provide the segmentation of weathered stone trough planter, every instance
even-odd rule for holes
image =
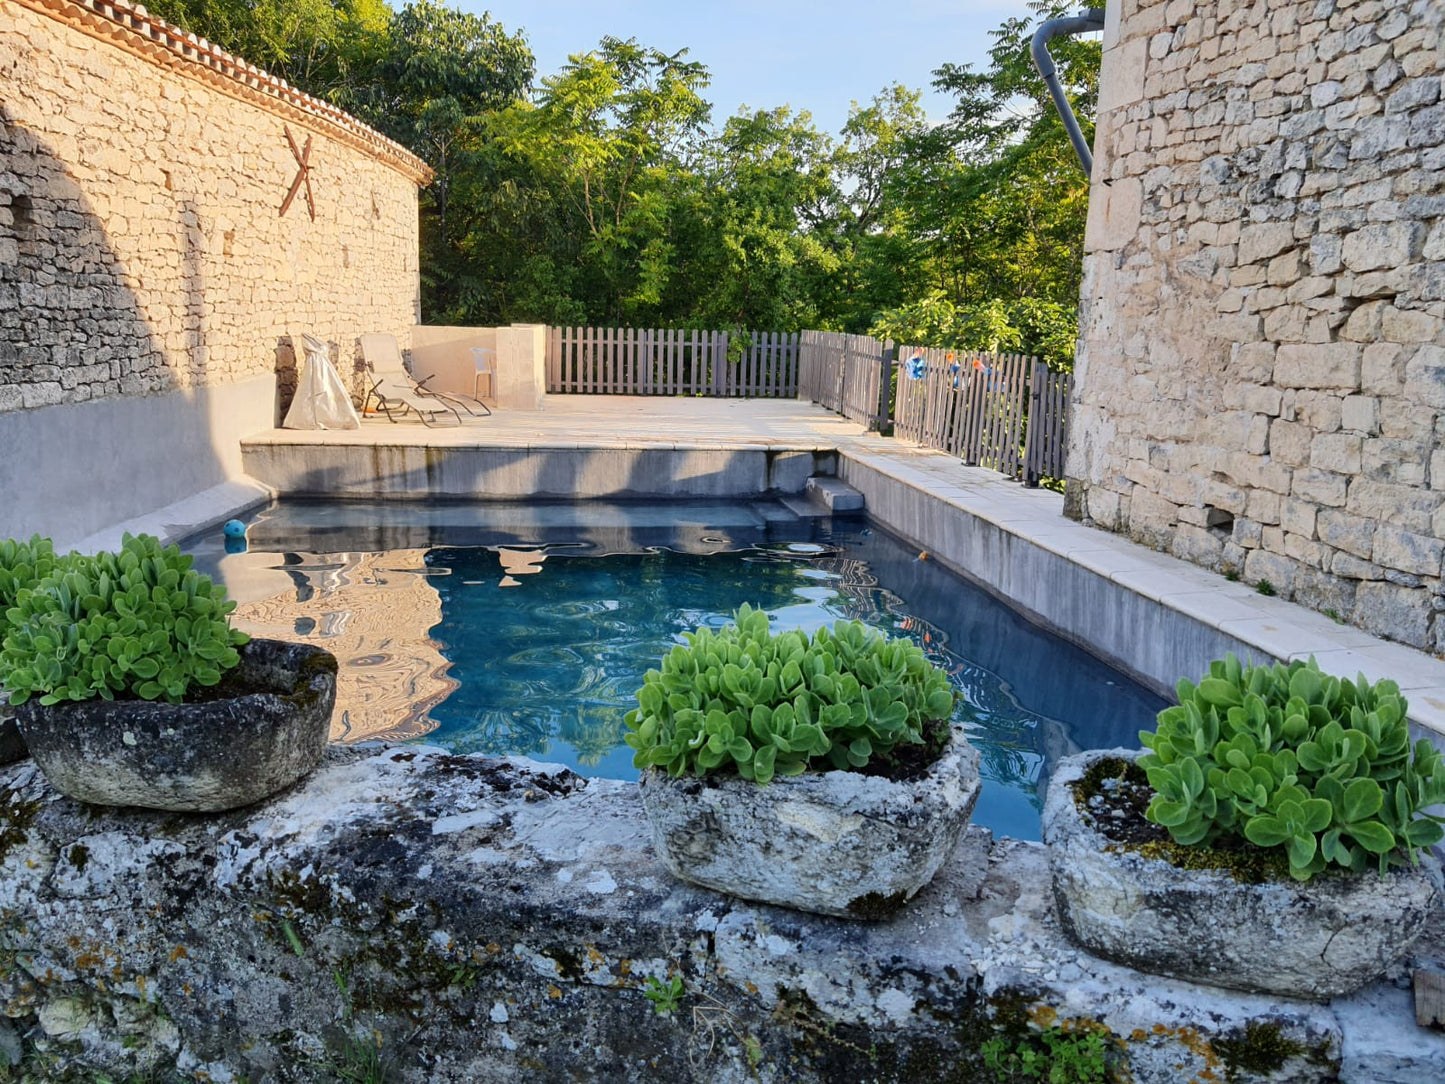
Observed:
[[[1075,942],[1098,956],[1150,973],[1239,990],[1321,1000],[1345,994],[1377,978],[1406,953],[1431,919],[1438,919],[1441,905],[1439,864],[1429,855],[1419,868],[1396,867],[1383,877],[1372,871],[1366,874],[1326,873],[1304,883],[1285,878],[1245,884],[1225,869],[1183,869],[1110,840],[1077,803],[1074,786],[1095,762],[1106,757],[1133,759],[1134,751],[1112,750],[1079,754],[1061,761],[1052,778],[1043,815],[1043,832],[1061,924]]]
[[[641,790],[657,854],[669,871],[680,879],[742,898],[840,917],[879,919],[889,917],[930,881],[955,848],[979,794],[978,754],[955,727],[938,760],[919,778],[900,782],[855,772],[833,771],[776,779],[765,787],[736,776],[671,777],[656,769],[643,772]]]
[[[249,805],[291,784],[315,768],[324,753],[335,694],[336,660],[328,653],[312,646],[254,639],[240,648],[239,684],[251,691],[239,696],[178,704],[140,700],[91,700],[44,706],[32,699],[18,709],[19,728],[35,760],[53,787],[71,797],[94,804],[192,812],[227,810]]]

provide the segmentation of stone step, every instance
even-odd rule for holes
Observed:
[[[817,518],[824,518],[832,515],[832,510],[815,494],[809,493],[804,495],[786,495],[778,498],[780,504],[797,517],[806,519]]]
[[[808,478],[805,484],[805,494],[817,500],[821,500],[830,512],[834,513],[863,511],[865,504],[863,494],[838,478],[829,476],[813,476]]]

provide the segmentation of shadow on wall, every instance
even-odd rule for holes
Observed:
[[[274,370],[277,381],[274,426],[280,428],[294,398],[299,382],[299,367],[298,362],[299,344],[293,342],[292,336],[282,336],[277,339],[274,351]]]
[[[223,479],[224,469],[211,442],[205,392],[174,394],[177,381],[161,337],[151,323],[135,290],[144,289],[152,303],[177,307],[188,351],[189,384],[203,383],[208,366],[202,232],[196,204],[183,199],[169,211],[183,233],[181,280],[169,288],[163,263],[128,271],[75,175],[47,142],[0,104],[0,451],[0,537],[43,533],[67,544],[104,527],[155,509]],[[154,231],[168,209],[161,200],[130,211],[137,230]]]

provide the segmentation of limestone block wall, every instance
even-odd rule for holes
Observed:
[[[1267,581],[1278,593],[1400,641],[1438,652],[1445,648],[1441,571],[1445,532],[1445,5],[1427,0],[1108,0],[1066,502],[1073,516],[1250,582]]]
[[[241,61],[126,6],[101,0],[0,0],[0,445],[32,445],[51,432],[71,459],[91,457],[98,495],[176,461],[214,460],[214,470],[195,472],[184,488],[221,480],[236,457],[232,432],[216,447],[197,446],[194,426],[158,422],[199,411],[229,415],[233,430],[252,431],[273,426],[277,398],[268,391],[292,363],[282,339],[305,330],[338,344],[346,370],[359,333],[385,330],[404,338],[419,316],[417,188],[430,178],[424,163],[345,114],[298,92]],[[0,514],[0,534],[59,528],[46,512],[44,464],[31,458],[27,477],[8,477],[0,464],[0,487],[15,497]],[[107,439],[110,408],[73,414],[72,407],[150,398],[158,432],[135,448],[131,424],[123,447]],[[283,216],[279,211],[299,170],[290,142],[309,152],[310,202],[304,185]],[[187,495],[142,483],[128,515]],[[67,518],[64,530],[81,533],[103,526],[108,511]],[[184,442],[169,438],[172,430],[191,433]]]

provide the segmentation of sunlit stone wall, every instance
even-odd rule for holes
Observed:
[[[1273,586],[1279,593],[1414,646],[1445,650],[1441,573],[1445,544],[1445,103],[1445,5],[1433,0],[1112,0],[1108,4],[1068,475],[1070,513],[1199,564]]]
[[[109,489],[186,460],[215,463],[182,486],[136,494],[138,512],[225,476],[236,463],[235,437],[274,424],[278,385],[294,378],[287,336],[305,331],[334,342],[348,378],[357,336],[370,331],[407,335],[419,316],[417,190],[430,176],[422,162],[345,114],[134,9],[102,0],[0,0],[0,445],[29,450],[53,437],[81,455],[89,442],[109,446],[93,472],[103,479],[116,457],[130,469],[114,472]],[[0,535],[29,528],[75,534],[109,523],[105,510],[58,527],[37,512],[20,513],[0,511]],[[30,456],[24,474],[8,478],[0,465],[0,489],[45,488],[46,460]],[[280,212],[299,170],[291,142],[309,154],[310,180]],[[112,406],[72,415],[65,408],[100,401]],[[23,416],[49,409],[44,421]]]

